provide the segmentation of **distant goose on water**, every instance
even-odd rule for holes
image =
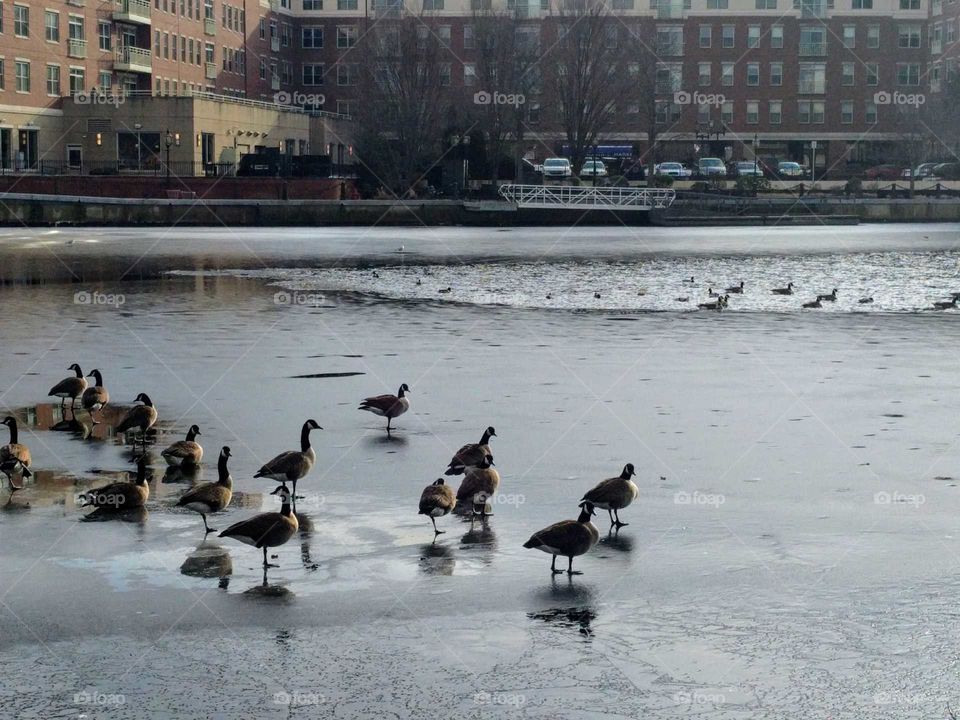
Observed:
[[[828,301],[832,302],[837,300],[837,291],[835,287],[830,294],[824,294],[820,295],[820,299],[824,301]]]
[[[698,304],[698,308],[710,310],[721,310],[727,306],[728,300],[727,294],[722,296],[719,296],[715,302],[706,302]]]
[[[83,392],[81,399],[82,407],[92,416],[93,411],[102,411],[109,401],[109,394],[107,390],[103,385],[103,379],[99,369],[94,369],[88,375],[88,377],[93,377],[95,384],[86,388]],[[97,424],[96,419],[93,424]]]
[[[720,293],[717,292],[712,289],[712,287],[708,287],[708,297],[712,298],[716,298],[720,297]]]
[[[595,292],[594,294],[594,298],[597,299],[601,299],[601,295],[599,292]]]
[[[26,445],[18,443],[18,428],[16,419],[12,416],[7,416],[0,424],[7,425],[10,435],[9,443],[0,447],[0,470],[11,480],[16,473],[27,479],[31,475],[29,468],[32,459],[30,451]]]
[[[409,399],[404,396],[411,390],[404,382],[400,387],[396,396],[388,394],[365,398],[361,403],[358,409],[371,412],[388,419],[387,432],[390,433],[392,420],[408,411],[410,404]]]
[[[580,502],[587,502],[599,508],[608,510],[611,524],[618,528],[628,525],[619,520],[618,510],[628,507],[638,496],[639,490],[632,478],[636,473],[633,464],[627,463],[619,476],[603,480],[583,496]]]
[[[61,398],[61,407],[64,405],[67,398],[71,399],[71,408],[77,397],[81,396],[87,387],[87,381],[84,377],[81,369],[79,365],[75,363],[70,365],[68,369],[75,371],[75,376],[66,378],[58,383],[49,390],[48,395]]]
[[[783,295],[793,295],[793,283],[790,281],[786,287],[772,289],[772,294]]]
[[[448,287],[439,289],[437,293],[444,294],[448,294],[452,292],[452,288],[453,287],[449,286]]]
[[[822,307],[821,298],[823,297],[818,295],[817,300],[807,302],[802,305],[803,308],[814,309],[818,309]]]
[[[593,504],[584,501],[581,505],[581,512],[577,520],[564,520],[549,526],[533,534],[523,547],[530,549],[537,549],[552,555],[551,570],[554,575],[564,571],[555,569],[556,556],[560,555],[568,558],[568,575],[583,574],[572,570],[572,561],[574,557],[586,554],[599,540],[599,532],[590,519],[594,514]]]
[[[742,281],[737,285],[726,288],[725,292],[729,294],[742,294],[744,289],[744,281]]]
[[[187,491],[177,502],[177,506],[186,508],[200,514],[203,520],[206,533],[214,532],[214,528],[208,527],[206,515],[224,510],[230,504],[232,497],[232,479],[227,467],[227,462],[231,454],[229,446],[223,446],[218,461],[218,481],[199,485]]]
[[[287,481],[291,482],[293,487],[293,499],[296,500],[296,489],[297,481],[307,475],[316,461],[316,453],[310,442],[310,431],[315,430],[322,430],[316,420],[308,419],[301,428],[301,450],[282,452],[266,463],[255,473],[254,478],[269,478],[281,483],[284,488]]]
[[[695,280],[694,276],[692,276],[688,279],[684,279],[683,282],[692,284],[696,281]]]
[[[480,467],[488,455],[492,455],[489,443],[491,438],[496,436],[495,428],[489,425],[483,433],[479,442],[466,444],[457,451],[449,463],[444,475],[461,475],[469,468]]]
[[[300,527],[296,516],[291,510],[291,494],[285,485],[281,485],[269,494],[280,494],[282,502],[281,511],[262,513],[235,524],[220,533],[219,537],[230,537],[263,550],[263,568],[278,567],[268,562],[267,555],[268,548],[281,546],[293,537]]]
[[[936,301],[933,303],[933,307],[940,310],[951,309],[956,307],[958,302],[958,298],[954,298],[949,301]]]
[[[200,464],[203,456],[203,448],[194,439],[201,434],[198,426],[194,424],[189,429],[184,440],[175,442],[160,453],[169,466],[195,466]]]
[[[858,300],[859,305],[860,304],[871,304],[875,301],[873,297],[865,297]]]
[[[446,532],[437,529],[435,518],[445,516],[453,510],[456,504],[456,498],[452,488],[444,484],[444,480],[440,478],[423,490],[419,502],[419,514],[428,516],[431,520],[436,535]]]
[[[147,431],[157,422],[158,414],[151,400],[145,393],[140,393],[136,397],[134,402],[142,402],[143,404],[130,408],[116,428],[116,434],[122,434],[129,430],[140,429],[142,442],[145,448]],[[136,444],[136,438],[133,443]]]

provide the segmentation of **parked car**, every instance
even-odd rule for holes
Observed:
[[[960,179],[960,163],[952,162],[950,163],[941,163],[936,165],[932,170],[931,177],[944,180],[956,180]]]
[[[588,159],[584,163],[580,173],[581,177],[605,177],[609,174],[604,161]]]
[[[898,165],[884,164],[869,168],[864,172],[864,177],[869,180],[896,180],[901,178],[901,169]]]
[[[929,163],[922,163],[912,170],[909,168],[905,168],[902,173],[902,177],[905,179],[909,179],[912,177],[917,180],[923,179],[932,176],[934,167],[936,167],[938,163],[927,162]]]
[[[542,171],[544,178],[567,178],[572,177],[573,171],[569,160],[565,158],[548,158],[544,160]]]
[[[731,163],[728,167],[728,175],[733,178],[746,177],[763,177],[764,174],[759,162],[755,161],[739,161]]]
[[[790,179],[801,179],[805,177],[805,170],[799,163],[791,161],[781,161],[777,163],[776,170],[776,175],[781,178]]]
[[[699,159],[697,165],[697,174],[701,177],[726,177],[726,168],[722,159],[713,157]]]
[[[646,176],[645,168],[642,162],[639,158],[625,158],[620,161],[618,173],[630,181],[644,180]]]
[[[681,163],[670,161],[658,163],[655,168],[655,174],[674,177],[683,179],[692,177],[692,171]]]

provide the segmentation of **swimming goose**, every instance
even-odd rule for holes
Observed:
[[[941,310],[955,308],[957,305],[958,301],[957,297],[949,301],[935,301],[933,304],[933,308]]]
[[[486,505],[489,499],[495,495],[500,483],[500,475],[494,467],[493,456],[488,454],[480,465],[469,470],[465,475],[456,493],[457,505],[470,503],[473,514],[478,514],[484,517],[490,513],[486,513]],[[478,505],[481,510],[477,512]]]
[[[397,395],[388,394],[365,398],[358,409],[368,411],[388,418],[387,431],[390,432],[392,419],[396,418],[408,411],[410,403],[404,394],[411,391],[405,382],[399,389]]]
[[[785,295],[793,295],[793,283],[789,282],[786,287],[780,288],[776,288],[772,289],[772,294]]]
[[[803,308],[818,309],[822,307],[821,299],[822,301],[822,296],[818,295],[817,300],[807,302],[802,305]]]
[[[82,395],[87,386],[87,382],[79,365],[74,363],[67,369],[75,371],[75,376],[69,377],[61,381],[50,389],[47,396],[53,396],[61,398],[61,406],[63,406],[67,398],[71,398],[71,408],[75,402],[77,397]]]
[[[687,283],[691,283],[691,284],[695,282],[695,280],[693,276],[692,276],[688,279],[684,279],[683,282]]]
[[[437,529],[434,518],[445,516],[455,508],[456,498],[452,488],[444,484],[444,480],[440,478],[423,490],[419,503],[419,514],[426,515],[431,519],[436,535],[446,532]]]
[[[742,294],[744,289],[744,283],[742,280],[739,285],[726,288],[725,292],[729,294]]]
[[[303,425],[301,431],[301,451],[288,451],[281,453],[262,466],[253,477],[258,478],[264,477],[280,482],[284,485],[289,481],[293,484],[293,499],[296,500],[296,489],[297,481],[307,475],[316,461],[316,453],[310,442],[310,430],[323,430],[314,419],[308,419]]]
[[[147,431],[156,423],[158,414],[150,398],[144,393],[140,393],[136,397],[134,402],[142,402],[143,405],[134,406],[128,411],[115,429],[117,434],[124,433],[129,430],[139,428],[141,432],[141,438],[145,448]]]
[[[8,416],[1,422],[9,428],[10,436],[10,442],[0,448],[0,470],[10,478],[19,470],[25,471],[23,477],[30,477],[29,468],[32,459],[30,451],[25,445],[18,443],[18,428],[16,419],[12,416]]]
[[[708,287],[708,297],[713,298],[717,298],[721,296],[720,294],[715,291],[713,291],[712,287]]]
[[[112,510],[122,510],[143,507],[150,495],[150,490],[146,480],[146,453],[138,455],[136,479],[132,482],[124,481],[112,483],[86,492],[80,495],[79,499],[83,501],[82,507],[94,506],[99,509]]]
[[[860,304],[871,304],[875,301],[873,297],[865,297],[858,300],[859,305]]]
[[[595,292],[594,295],[594,299],[601,299],[601,295],[599,292]]]
[[[445,475],[462,475],[466,469],[478,467],[482,464],[487,455],[492,455],[489,445],[490,438],[496,436],[496,430],[490,425],[484,432],[479,443],[470,443],[463,446],[457,451],[448,465]]]
[[[278,567],[268,562],[266,549],[284,544],[298,532],[299,524],[296,516],[291,510],[291,494],[284,484],[269,493],[281,495],[282,505],[280,512],[268,512],[259,514],[231,526],[219,534],[219,537],[230,537],[263,550],[263,568]]]
[[[684,296],[682,297],[676,297],[674,301],[684,303],[689,301],[689,297]]]
[[[698,308],[718,311],[727,306],[728,300],[728,295],[724,295],[717,298],[716,302],[706,302],[698,304]]]
[[[203,454],[203,449],[194,439],[201,434],[199,427],[195,424],[189,428],[185,440],[175,442],[160,453],[169,466],[195,466],[200,464]]]
[[[628,507],[638,496],[639,491],[635,482],[631,479],[635,474],[634,466],[630,462],[624,466],[620,476],[603,480],[583,496],[581,502],[588,502],[597,507],[608,510],[611,524],[619,528],[628,525],[619,520],[618,510]],[[613,518],[616,512],[616,519]]]
[[[837,291],[835,287],[830,294],[826,294],[820,295],[820,299],[824,301],[832,301],[830,302],[836,301],[837,297]]]
[[[444,294],[448,294],[452,292],[452,287],[448,286],[449,287],[438,289],[438,293]]]
[[[218,481],[214,483],[204,483],[189,490],[179,499],[177,506],[186,508],[200,514],[203,519],[206,534],[216,530],[208,526],[206,515],[224,510],[230,504],[232,497],[232,479],[227,467],[227,462],[231,454],[229,446],[224,446],[221,451],[218,462]]]
[[[555,569],[556,556],[560,555],[568,557],[568,575],[583,574],[572,570],[572,561],[574,557],[586,554],[599,540],[599,532],[591,521],[591,517],[594,513],[593,504],[584,501],[580,506],[581,512],[577,520],[563,520],[533,534],[523,547],[530,549],[537,549],[552,555],[551,570],[554,575],[564,571]]]
[[[102,375],[98,369],[94,369],[87,375],[94,378],[95,385],[87,387],[83,392],[81,398],[81,403],[83,408],[92,415],[93,411],[102,411],[109,401],[109,393],[103,385]],[[98,424],[95,419],[93,424]]]

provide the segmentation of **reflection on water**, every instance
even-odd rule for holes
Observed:
[[[108,508],[97,508],[82,517],[80,522],[102,522],[119,521],[144,526],[149,516],[148,510],[144,507],[139,507],[121,510],[115,510]]]
[[[452,549],[448,546],[434,542],[420,546],[419,570],[426,575],[438,575],[453,576],[456,560]]]
[[[576,628],[580,634],[590,637],[593,633],[591,623],[598,617],[596,612],[591,606],[576,606],[572,607],[558,607],[545,610],[526,613],[531,620],[539,620],[559,627]]]
[[[124,444],[128,444],[128,436],[116,436],[114,428],[123,418],[131,406],[109,405],[98,413],[96,423],[87,411],[77,408],[72,410],[69,405],[62,406],[58,403],[41,402],[34,405],[14,409],[12,413],[23,427],[29,427],[36,430],[69,433],[73,433],[78,439],[106,441],[114,438]],[[172,427],[172,422],[160,420],[157,424],[160,429],[152,428],[147,434],[148,443],[155,443],[160,434]]]
[[[314,571],[319,568],[319,564],[312,559],[311,554],[311,545],[310,541],[313,535],[314,525],[312,518],[306,513],[294,509],[294,514],[298,522],[298,535],[300,539],[300,555],[303,566],[306,570]]]
[[[211,541],[204,540],[197,548],[188,554],[180,568],[181,574],[198,578],[224,578],[231,575],[233,571],[232,559],[227,549]]]
[[[634,544],[634,538],[628,534],[621,535],[619,531],[611,528],[605,537],[602,534],[599,544],[602,548],[624,553],[628,553],[632,552]]]
[[[269,584],[267,574],[267,568],[264,568],[262,582],[244,591],[243,594],[245,597],[258,598],[264,598],[274,600],[288,600],[292,599],[296,596],[290,589],[283,585],[277,584]]]
[[[183,483],[196,484],[201,478],[202,470],[201,466],[176,466],[168,465],[165,470],[161,482],[165,484]]]

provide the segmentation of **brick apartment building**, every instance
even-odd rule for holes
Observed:
[[[474,41],[474,26],[480,13],[510,12],[546,46],[555,0],[408,0],[406,7],[396,0],[85,0],[0,0],[0,167],[33,170],[47,157],[75,165],[95,160],[130,159],[131,148],[162,154],[166,130],[177,132],[172,159],[204,163],[236,160],[237,155],[269,146],[287,154],[344,153],[350,145],[349,117],[363,100],[358,79],[368,58],[361,39],[378,25],[405,13],[419,16],[448,52],[443,81],[468,93],[476,81],[474,64],[484,51]],[[612,21],[620,30],[656,39],[656,119],[659,159],[686,159],[694,152],[731,157],[772,156],[816,163],[821,169],[845,161],[876,162],[894,149],[899,139],[898,104],[940,93],[960,61],[960,0],[610,0]],[[540,157],[558,151],[562,136],[540,118],[547,96],[526,98],[529,150]],[[638,109],[625,102],[601,142],[646,151],[647,135],[631,117]],[[300,105],[328,114],[304,113]]]

